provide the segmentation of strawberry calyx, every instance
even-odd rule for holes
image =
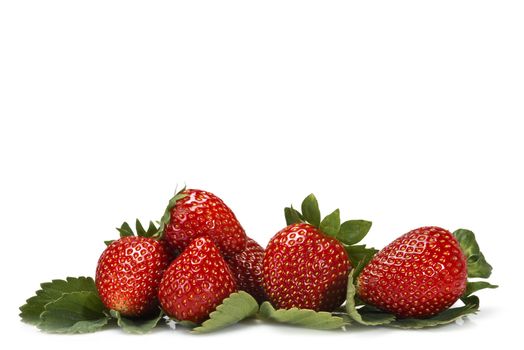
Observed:
[[[481,251],[479,245],[476,240],[475,235],[472,231],[465,229],[459,229],[453,232],[453,235],[459,243],[462,251],[466,258],[467,265],[468,279],[465,291],[461,298],[463,299],[467,298],[479,290],[488,288],[493,289],[498,287],[497,285],[493,285],[486,281],[471,281],[470,278],[479,278],[486,279],[490,277],[492,272],[492,267],[486,260],[484,255]]]
[[[127,222],[125,222],[117,229],[121,238],[125,237],[134,236],[150,238],[157,240],[163,239],[164,228],[170,223],[171,217],[171,209],[175,206],[177,201],[187,196],[187,195],[183,193],[186,189],[185,185],[179,192],[175,190],[175,194],[170,200],[160,221],[157,221],[158,227],[156,225],[153,221],[150,221],[147,229],[145,229],[141,222],[136,218],[135,226],[136,234]],[[107,245],[109,245],[115,240],[110,240],[103,242]]]
[[[459,229],[452,233],[459,243],[462,250],[467,260],[468,277],[473,278],[489,278],[492,271],[492,267],[486,260],[477,242],[474,234],[472,231],[465,229]]]
[[[299,223],[309,223],[317,228],[326,235],[334,238],[347,245],[353,245],[361,241],[368,233],[372,225],[372,221],[362,220],[349,220],[341,223],[340,216],[340,211],[338,208],[322,219],[317,199],[313,194],[309,194],[303,201],[301,207],[302,213],[291,206],[284,209],[285,218],[288,225]]]
[[[156,226],[154,222],[150,221],[147,229],[146,230],[138,218],[135,222],[135,228],[136,234],[127,222],[124,222],[121,226],[116,228],[119,233],[120,238],[134,236],[149,238],[157,240],[161,239],[164,233]],[[111,244],[115,240],[109,240],[104,242],[107,246]]]
[[[179,200],[186,197],[188,195],[183,192],[187,189],[185,185],[181,190],[177,192],[175,188],[175,193],[173,197],[170,199],[162,217],[161,218],[159,222],[159,231],[163,233],[164,230],[166,226],[170,224],[171,218],[171,212],[174,207]]]
[[[369,261],[378,250],[366,246],[365,244],[357,245],[370,231],[372,225],[372,221],[362,220],[348,220],[341,223],[340,212],[338,208],[328,215],[322,218],[317,199],[313,194],[309,194],[302,202],[300,211],[296,209],[291,205],[285,208],[284,212],[287,225],[302,223],[307,223],[317,228],[327,236],[335,238],[343,245],[347,252],[353,267],[359,267],[357,274]]]

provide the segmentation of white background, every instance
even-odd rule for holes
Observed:
[[[521,1],[139,1],[17,1],[0,2],[0,174],[2,343],[71,349],[118,345],[128,348],[163,346],[274,347],[280,344],[314,348],[321,346],[385,346],[395,348],[496,345],[516,337],[522,274],[520,260],[522,246],[523,180],[524,54],[524,13]],[[116,237],[114,228],[124,220],[158,219],[177,184],[216,192],[234,210],[248,234],[264,244],[284,225],[282,208],[314,191],[325,214],[340,206],[343,218],[366,218],[375,222],[367,242],[379,248],[408,230],[424,225],[439,225],[452,230],[462,227],[473,229],[494,271],[491,281],[502,285],[498,290],[481,292],[481,312],[461,326],[455,325],[428,331],[401,331],[385,329],[350,329],[346,332],[320,332],[273,325],[246,324],[209,336],[194,336],[182,331],[160,330],[146,336],[130,336],[115,330],[80,336],[47,335],[19,321],[17,308],[37,289],[40,282],[68,276],[93,275],[105,239]]]

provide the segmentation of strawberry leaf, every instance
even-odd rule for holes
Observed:
[[[137,236],[156,239],[160,238],[159,230],[157,226],[151,221],[150,220],[149,225],[147,231],[146,231],[141,223],[137,218],[136,220],[136,225],[135,223],[136,228]]]
[[[416,329],[439,326],[451,323],[468,315],[476,313],[479,308],[479,299],[475,296],[471,296],[462,299],[465,305],[461,307],[450,308],[430,318],[424,319],[398,319],[388,324],[387,326],[391,327],[407,329]]]
[[[321,231],[329,236],[335,237],[338,235],[340,228],[340,213],[339,209],[336,209],[335,211],[328,215],[321,221],[319,229]]]
[[[249,294],[243,291],[233,293],[227,298],[209,315],[210,318],[202,323],[201,326],[194,328],[192,331],[196,333],[209,333],[235,324],[242,320],[252,316],[256,314],[259,308],[259,306],[255,299]]]
[[[302,223],[303,221],[302,215],[296,210],[291,206],[292,207],[285,207],[284,212],[287,226],[288,225],[296,224],[298,223]]]
[[[150,332],[158,323],[163,316],[163,312],[161,310],[155,317],[147,319],[137,318],[127,318],[121,315],[120,312],[114,310],[110,310],[110,315],[117,320],[117,325],[123,330],[127,333],[134,334],[144,334]]]
[[[302,213],[306,221],[316,227],[319,227],[321,219],[321,214],[319,208],[318,202],[316,198],[313,194],[311,194],[305,198],[301,205]]]
[[[157,239],[161,238],[161,233],[156,225],[150,220],[148,228],[146,231],[139,219],[136,219],[135,224],[135,232],[126,221],[118,229],[121,238],[124,237],[136,236]],[[113,240],[109,241],[105,241],[106,245],[112,244]]]
[[[359,275],[361,271],[369,262],[378,251],[378,250],[371,247],[367,248],[366,245],[344,245],[344,249],[345,248],[351,263],[354,268],[353,270],[355,277]]]
[[[135,235],[133,231],[127,222],[124,222],[121,226],[121,227],[116,229],[119,231],[121,239],[123,237],[133,236]]]
[[[166,226],[170,223],[171,219],[171,211],[175,206],[177,201],[181,199],[186,197],[187,195],[183,193],[186,189],[185,185],[180,191],[176,192],[176,190],[175,189],[176,194],[170,199],[162,217],[160,220],[160,226],[158,231],[161,233],[164,231],[165,227]]]
[[[493,289],[498,287],[497,285],[493,285],[485,281],[480,281],[472,282],[468,281],[467,284],[466,289],[462,297],[467,297],[476,292],[483,289],[488,288]]]
[[[467,259],[468,277],[472,278],[477,277],[483,278],[487,278],[491,275],[492,269],[491,265],[486,261],[484,256],[480,250],[478,243],[476,241],[474,233],[472,231],[464,229],[460,229],[452,233],[456,238],[460,244],[461,248]]]
[[[109,319],[105,307],[96,293],[89,291],[82,291],[64,294],[56,300],[45,305],[45,310],[40,317],[41,321],[37,326],[42,330],[54,333],[84,333],[93,332],[99,330],[108,323]]]
[[[373,308],[365,307],[358,309],[356,307],[355,294],[356,296],[356,288],[354,284],[354,271],[351,271],[348,277],[348,282],[346,302],[345,307],[347,313],[351,319],[358,323],[363,325],[370,326],[382,325],[390,323],[395,320],[395,316],[391,314],[379,311]]]
[[[141,223],[137,217],[135,224],[137,236],[141,236],[144,237],[147,235],[146,231]]]
[[[156,238],[156,239],[161,238],[161,235],[159,235],[159,229],[152,220],[151,222],[150,220],[148,228],[145,234],[145,237]]]
[[[372,226],[372,222],[364,220],[349,220],[341,224],[339,233],[337,236],[338,240],[348,245],[352,245],[357,243],[361,241],[367,234]]]
[[[41,283],[41,289],[35,292],[36,295],[28,299],[24,305],[20,307],[20,316],[24,322],[35,325],[41,322],[40,316],[45,310],[45,305],[58,299],[64,294],[67,293],[85,291],[97,293],[95,282],[91,277],[80,277],[76,278],[72,277],[67,277],[66,280],[53,280],[50,282]]]
[[[300,309],[296,308],[275,310],[273,306],[268,302],[266,300],[260,307],[259,315],[264,319],[276,322],[281,323],[299,326],[307,328],[325,330],[339,329],[350,323],[339,316],[333,316],[331,313],[322,311],[318,312],[308,309]]]

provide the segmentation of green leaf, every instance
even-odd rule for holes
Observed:
[[[117,228],[120,234],[120,237],[136,236],[157,239],[161,237],[161,232],[159,232],[159,228],[150,220],[147,232],[139,219],[136,219],[135,224],[135,232],[126,221],[123,223],[120,228]],[[114,241],[105,241],[106,245],[108,245]],[[136,235],[135,233],[136,230]]]
[[[348,282],[346,302],[345,307],[346,311],[350,318],[360,324],[368,326],[372,326],[388,324],[394,320],[396,316],[384,312],[376,311],[370,308],[365,308],[357,309],[355,300],[356,290],[353,277],[354,271],[351,271],[348,277]]]
[[[371,247],[366,247],[366,245],[353,245],[349,246],[344,244],[344,248],[345,248],[352,265],[354,268],[354,275],[355,277],[359,275],[361,271],[369,262],[378,251],[378,250]]]
[[[158,227],[151,221],[150,220],[149,225],[147,231],[146,231],[141,223],[137,218],[136,221],[136,227],[137,235],[143,237],[156,239],[160,238],[159,231]]]
[[[164,230],[165,226],[166,226],[170,223],[171,219],[171,211],[176,204],[177,201],[181,199],[186,197],[187,195],[183,193],[186,189],[185,185],[180,191],[176,192],[176,190],[175,189],[176,194],[170,199],[162,217],[160,220],[160,226],[158,230],[161,234]]]
[[[286,225],[290,225],[303,222],[302,217],[301,219],[301,214],[291,206],[292,207],[285,207],[284,212],[286,220]]]
[[[108,323],[109,319],[103,304],[95,292],[82,291],[64,294],[56,300],[45,305],[45,311],[40,315],[41,321],[38,325],[40,329],[48,332],[59,333],[84,333],[93,332],[99,330]]]
[[[299,326],[307,328],[324,330],[339,329],[348,324],[342,317],[332,315],[331,313],[322,311],[318,312],[308,309],[300,309],[296,308],[275,310],[273,306],[269,302],[265,301],[260,308],[259,314],[263,319],[270,320],[275,322]]]
[[[66,280],[53,280],[50,282],[42,283],[40,290],[36,291],[36,295],[28,299],[24,305],[20,307],[20,316],[24,322],[36,325],[40,322],[40,316],[45,310],[45,305],[58,299],[65,293],[77,292],[82,291],[97,292],[96,286],[94,280],[89,277],[67,277]]]
[[[452,233],[456,238],[460,244],[461,248],[467,259],[468,277],[472,278],[479,277],[484,278],[488,278],[491,274],[492,270],[492,266],[486,261],[484,256],[480,250],[478,243],[476,241],[474,233],[472,231],[464,229],[460,229]]]
[[[147,234],[143,226],[139,220],[138,217],[135,222],[135,224],[137,236],[146,237],[147,235]]]
[[[476,292],[480,290],[488,288],[493,289],[498,287],[497,285],[493,285],[485,281],[481,281],[473,282],[468,281],[466,289],[462,297],[467,297]]]
[[[398,319],[388,324],[387,326],[398,328],[411,329],[417,329],[442,325],[451,323],[468,315],[476,313],[479,308],[479,299],[475,296],[470,296],[461,300],[466,304],[462,307],[450,308],[430,318],[422,319]]]
[[[227,298],[211,313],[209,319],[202,323],[202,325],[193,329],[193,332],[198,333],[206,333],[215,331],[235,324],[242,320],[252,316],[256,314],[259,308],[258,304],[254,298],[249,294],[243,291],[233,293]]]
[[[127,318],[121,315],[118,311],[114,310],[110,310],[110,315],[117,320],[118,326],[127,333],[134,334],[144,334],[150,332],[158,323],[163,316],[163,312],[161,310],[155,317],[147,319],[139,318]]]
[[[146,237],[154,237],[159,231],[158,227],[157,227],[153,221],[150,221],[149,224],[146,234]]]
[[[319,226],[320,231],[321,231],[329,236],[335,237],[338,235],[340,228],[340,213],[339,209],[336,209],[336,210],[324,218],[320,224],[320,228]]]
[[[301,205],[302,213],[306,221],[316,227],[319,227],[321,218],[321,214],[319,208],[318,202],[316,198],[313,194],[311,194],[305,198]]]
[[[120,232],[120,237],[124,237],[133,236],[135,235],[133,231],[127,222],[124,222],[121,226],[121,227],[116,229]]]
[[[338,240],[348,245],[352,245],[357,243],[361,241],[365,237],[369,231],[372,225],[372,221],[360,220],[349,220],[341,224],[339,233],[337,236]]]
[[[111,245],[115,240],[108,240],[104,241],[104,244],[107,246]]]

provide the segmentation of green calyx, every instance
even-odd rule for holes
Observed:
[[[365,245],[356,245],[367,235],[371,228],[373,222],[365,220],[349,220],[341,223],[339,208],[322,219],[317,199],[313,194],[309,194],[303,201],[301,205],[301,212],[291,206],[284,209],[287,226],[298,223],[308,223],[316,227],[326,235],[337,239],[345,248],[354,267],[358,266],[362,267],[369,262],[377,251],[376,249],[368,247]]]
[[[161,232],[163,232],[166,226],[170,223],[171,219],[171,212],[175,205],[176,205],[177,201],[188,196],[184,192],[186,189],[185,185],[181,190],[177,192],[175,189],[175,195],[170,199],[162,217],[161,218],[159,222],[160,223],[159,230]]]
[[[462,251],[466,257],[468,278],[479,278],[486,279],[490,277],[492,272],[492,267],[486,260],[477,242],[474,234],[472,231],[465,229],[459,229],[452,233],[459,243]],[[472,281],[468,279],[466,289],[461,298],[466,299],[476,292],[483,289],[491,289],[498,288],[498,285],[493,285],[486,281]]]
[[[154,222],[150,221],[147,229],[146,230],[138,218],[135,222],[135,232],[127,222],[124,222],[121,226],[116,228],[119,233],[120,238],[137,236],[140,237],[151,238],[157,240],[161,239],[164,233],[156,226]],[[106,245],[110,245],[115,240],[104,241]]]
[[[135,233],[127,222],[124,222],[118,229],[120,236],[120,238],[132,236],[151,238],[156,240],[160,240],[163,236],[164,230],[169,223],[171,219],[171,209],[175,206],[177,201],[187,196],[187,195],[183,193],[186,189],[184,186],[180,191],[176,192],[174,196],[170,200],[160,221],[157,221],[158,227],[156,225],[153,221],[150,221],[147,229],[145,229],[141,222],[137,218],[135,224]],[[111,244],[115,240],[109,240],[104,242],[107,246]]]
[[[284,208],[284,212],[287,225],[299,223],[308,223],[316,227],[322,232],[328,236],[334,237],[346,245],[353,245],[361,241],[368,233],[372,225],[372,221],[360,220],[349,220],[341,223],[340,212],[338,208],[322,219],[317,199],[313,194],[309,194],[303,201],[301,205],[302,213],[292,206]]]
[[[492,271],[492,267],[486,260],[477,242],[474,234],[472,231],[465,229],[458,229],[453,234],[458,241],[467,260],[468,277],[473,278],[477,277],[482,278],[489,278]]]

